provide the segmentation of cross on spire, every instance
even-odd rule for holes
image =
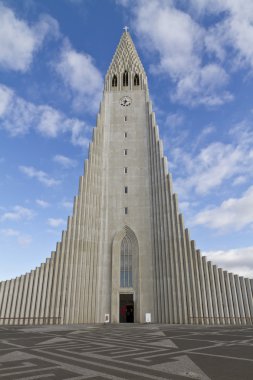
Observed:
[[[124,32],[128,32],[129,27],[126,26],[122,29],[126,31]]]

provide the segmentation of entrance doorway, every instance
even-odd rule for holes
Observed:
[[[134,323],[134,307],[133,294],[120,294],[120,304],[119,317],[120,323]]]

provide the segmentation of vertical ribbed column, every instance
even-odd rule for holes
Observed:
[[[3,324],[8,324],[6,320],[5,321],[6,313],[7,303],[9,292],[10,282],[8,279],[6,282],[5,280],[4,293],[2,304],[2,307],[1,316],[3,319]]]
[[[154,138],[154,125],[155,121],[154,120],[152,112],[149,116],[149,121],[150,125],[149,130],[149,139],[150,143],[149,147],[150,151],[150,158],[151,180],[151,200],[152,204],[151,211],[153,225],[153,256],[154,270],[153,274],[154,278],[154,296],[156,300],[155,305],[155,317],[157,322],[160,322],[159,315],[160,317],[160,289],[158,276],[159,270],[159,264],[157,252],[157,225],[156,220],[157,216],[156,205],[156,191],[155,184],[156,186],[155,177],[155,172],[154,155],[155,157],[154,148],[155,143]]]
[[[228,303],[228,307],[230,319],[230,323],[233,324],[237,323],[236,322],[235,315],[235,310],[234,308],[232,294],[230,280],[229,275],[227,271],[223,271],[226,288],[227,299]]]
[[[174,213],[175,227],[176,237],[177,255],[176,260],[178,264],[178,271],[180,284],[179,293],[180,291],[179,306],[179,317],[180,315],[179,323],[186,323],[187,308],[186,303],[185,279],[183,260],[181,246],[182,240],[182,236],[180,235],[179,216],[178,206],[178,202],[176,194],[174,194]]]
[[[151,131],[151,142],[150,146],[151,150],[151,178],[152,184],[151,186],[152,190],[152,194],[153,228],[154,234],[153,238],[154,246],[153,244],[154,260],[155,265],[154,272],[156,293],[157,307],[157,314],[158,322],[162,322],[164,318],[163,316],[162,303],[162,291],[161,293],[162,287],[160,282],[161,280],[161,265],[159,243],[158,220],[158,188],[157,190],[158,182],[156,166],[156,155],[157,157],[156,148],[156,135],[155,118],[153,112],[150,117]]]
[[[215,265],[213,265],[213,271],[215,284],[217,301],[218,307],[219,323],[223,324],[225,323],[224,316],[224,309],[222,300],[221,287],[219,275],[217,266]]]
[[[196,253],[197,255],[197,260],[199,269],[200,283],[201,292],[202,298],[203,319],[204,324],[209,324],[209,318],[207,300],[206,286],[204,274],[203,265],[203,260],[201,254],[199,250],[198,249]]]
[[[191,249],[191,240],[190,238],[188,229],[185,229],[186,252],[188,262],[188,266],[190,283],[190,290],[192,301],[192,307],[193,317],[191,321],[189,322],[193,323],[197,323],[198,312],[197,303],[196,286],[195,282],[194,269],[193,259]]]
[[[0,325],[2,325],[4,320],[2,319],[3,317],[3,303],[4,297],[5,287],[6,281],[2,281],[1,283],[0,281]]]
[[[236,324],[241,324],[240,314],[239,309],[238,300],[236,291],[235,280],[234,275],[231,273],[229,273],[229,278],[231,290],[232,297],[234,308],[235,320]]]
[[[213,266],[211,261],[208,261],[208,270],[210,281],[211,297],[213,308],[214,322],[215,324],[219,323],[218,302],[217,304],[217,290],[215,286],[214,276],[213,271]]]
[[[47,319],[47,323],[49,324],[51,320],[50,317],[51,317],[50,312],[50,304],[52,289],[53,274],[54,264],[55,252],[52,252],[51,257],[52,258],[48,259],[46,265],[48,265],[48,274],[47,291],[46,295],[45,312],[45,316]]]
[[[12,303],[12,297],[14,286],[14,279],[11,279],[10,282],[9,288],[9,292],[6,305],[5,317],[6,319],[6,324],[9,324],[10,322],[11,305]]]
[[[10,318],[9,323],[11,324],[15,324],[15,319],[12,319],[15,317],[15,313],[17,300],[17,296],[19,285],[19,277],[18,277],[14,279],[14,281],[13,290],[10,299],[11,299],[10,308]]]
[[[168,270],[167,268],[168,276],[168,290],[170,295],[169,314],[169,323],[176,323],[177,319],[177,312],[175,309],[176,297],[176,293],[174,277],[174,261],[173,248],[174,244],[173,243],[173,239],[172,224],[170,216],[172,212],[171,207],[171,195],[172,191],[171,186],[171,179],[168,173],[166,176],[165,189],[165,195],[166,197],[165,202],[166,208],[165,206],[166,218],[166,243],[167,247],[166,250],[167,262]]]
[[[56,250],[54,262],[52,282],[52,289],[51,293],[49,310],[49,314],[51,318],[50,322],[51,324],[55,323],[54,319],[58,316],[55,315],[56,293],[56,289],[58,282],[59,263],[60,259],[61,249],[61,243],[58,242],[56,246]]]
[[[20,322],[21,324],[25,324],[25,318],[26,306],[28,294],[28,288],[29,278],[29,274],[26,273],[24,276],[24,284],[23,293],[20,310]]]
[[[239,310],[241,322],[241,324],[245,324],[246,323],[245,318],[245,314],[243,301],[242,296],[241,288],[240,284],[239,277],[238,275],[234,275],[235,284],[237,297]]]
[[[48,276],[49,266],[47,261],[45,264],[42,264],[44,268],[43,269],[43,276],[42,283],[41,298],[39,314],[42,319],[40,320],[44,322],[42,323],[47,323],[47,321],[45,317],[47,317],[45,313],[46,312],[45,308],[46,302],[46,296],[48,281]]]
[[[192,321],[193,314],[192,305],[191,286],[190,279],[189,266],[186,246],[185,231],[182,213],[181,215],[180,213],[179,218],[180,231],[181,239],[181,249],[182,253],[183,269],[183,275],[185,279],[185,293],[187,309],[186,310],[186,314],[184,317],[184,323],[191,323]]]
[[[213,323],[213,316],[214,316],[213,312],[213,308],[211,294],[210,281],[207,264],[206,257],[202,257],[203,266],[203,270],[205,279],[206,289],[206,293],[208,309],[208,323]]]
[[[165,296],[164,300],[165,318],[165,323],[169,323],[170,317],[170,313],[169,313],[171,302],[171,298],[169,288],[169,284],[168,280],[170,276],[169,272],[168,255],[167,232],[168,234],[167,217],[166,219],[167,209],[160,206],[161,216],[161,224],[162,246],[162,261],[164,269],[164,280],[163,278],[164,286],[164,292]],[[165,162],[163,158],[160,164],[160,177],[161,199],[162,205],[166,205],[165,185],[166,186],[165,182],[166,178],[165,167]]]
[[[44,324],[43,315],[40,314],[40,309],[42,298],[43,283],[44,273],[44,268],[45,264],[41,264],[41,265],[38,269],[38,280],[37,293],[35,305],[35,310],[34,314],[35,320],[35,324]]]
[[[242,299],[244,307],[245,317],[245,322],[246,324],[250,323],[250,310],[248,300],[247,293],[246,289],[245,280],[243,277],[239,277],[240,287],[241,287]]]
[[[83,201],[82,210],[82,224],[81,233],[82,237],[80,249],[81,251],[81,264],[82,272],[81,270],[82,281],[82,285],[80,289],[80,304],[79,319],[82,324],[85,320],[85,310],[86,306],[85,299],[85,288],[87,272],[86,270],[87,268],[86,264],[87,258],[87,253],[85,250],[86,244],[85,237],[84,239],[87,228],[87,185],[88,187],[87,180],[87,171],[86,169],[87,161],[85,161],[85,171],[86,175],[82,178],[82,189],[83,193],[82,197]]]
[[[58,271],[57,282],[56,281],[55,293],[55,298],[54,311],[53,313],[55,317],[55,323],[58,323],[56,324],[62,323],[62,316],[60,313],[60,307],[62,300],[62,295],[64,291],[63,286],[63,269],[64,261],[66,256],[65,247],[66,233],[64,230],[62,233],[62,237],[59,249]]]
[[[165,322],[165,315],[164,300],[165,296],[164,281],[163,282],[164,276],[164,272],[162,256],[162,242],[161,219],[160,211],[161,199],[161,195],[160,170],[159,166],[160,158],[160,152],[158,140],[158,132],[156,124],[154,130],[154,163],[155,179],[156,189],[155,193],[156,225],[156,249],[155,251],[157,255],[158,263],[158,271],[157,275],[158,279],[158,287],[160,296],[159,299],[159,311],[161,324]]]
[[[70,256],[69,251],[70,253],[71,235],[71,229],[72,225],[71,221],[71,217],[68,217],[67,227],[66,234],[63,235],[66,236],[66,240],[64,240],[64,259],[63,280],[62,288],[61,301],[60,309],[61,323],[64,323],[62,324],[68,323],[68,302],[67,304],[68,296],[69,282],[70,260]]]
[[[224,275],[224,271],[220,268],[219,267],[218,271],[220,283],[222,300],[223,309],[224,313],[225,321],[226,324],[231,324],[230,316],[228,306],[228,293],[226,290],[225,280]]]
[[[193,263],[194,273],[194,278],[196,290],[197,308],[197,315],[199,318],[200,319],[198,323],[204,324],[203,314],[202,299],[200,285],[200,276],[198,263],[197,259],[197,255],[196,251],[195,242],[193,239],[191,242],[191,251]]]
[[[38,282],[39,273],[39,269],[38,266],[35,270],[33,286],[32,287],[31,305],[30,310],[30,317],[33,325],[35,322],[35,309],[37,300]]]
[[[24,280],[24,276],[23,274],[20,278],[19,283],[17,295],[17,300],[15,309],[14,314],[15,321],[14,324],[20,324],[21,322],[20,318],[21,316],[21,307],[23,298]]]
[[[250,280],[247,278],[245,279],[245,283],[247,294],[248,300],[250,312],[250,320],[252,324],[253,322],[253,292],[251,288]]]

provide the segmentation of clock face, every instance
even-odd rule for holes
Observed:
[[[125,96],[121,98],[120,101],[120,105],[123,106],[128,106],[130,105],[132,100],[131,99],[130,97],[126,96]]]

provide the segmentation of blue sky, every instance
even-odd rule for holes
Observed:
[[[151,0],[147,1],[121,0],[7,0],[0,3],[0,261],[0,279],[4,280],[29,271],[49,257],[66,226],[67,216],[71,214],[73,197],[77,193],[79,176],[83,174],[83,166],[102,93],[103,81],[125,24],[129,26],[131,34],[148,76],[150,92],[165,152],[169,160],[169,168],[173,175],[174,187],[179,196],[180,208],[198,248],[218,265],[241,275],[253,277],[253,127],[253,0]]]

